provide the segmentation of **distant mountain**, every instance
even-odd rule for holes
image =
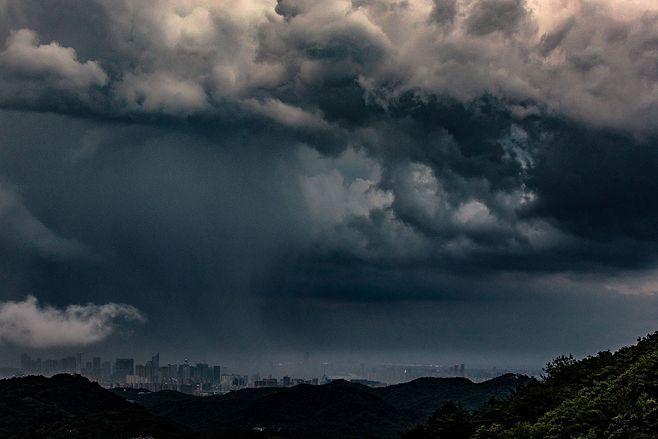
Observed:
[[[224,395],[203,398],[182,395],[175,392],[158,392],[154,393],[125,390],[114,390],[119,394],[142,405],[157,415],[197,431],[227,434],[240,430],[251,430],[255,427],[265,428],[287,437],[343,438],[360,437],[394,438],[400,432],[426,421],[433,412],[447,401],[456,401],[475,409],[493,397],[502,398],[509,396],[513,389],[529,380],[529,378],[510,374],[482,383],[476,383],[464,378],[425,378],[402,384],[381,388],[373,388],[340,380],[322,386],[300,385],[290,388],[245,389]]]
[[[181,427],[177,426],[150,413],[143,407],[129,402],[80,376],[66,375],[62,374],[49,378],[33,376],[0,380],[0,437],[4,439],[90,439],[94,438],[113,439],[125,439],[143,437],[162,439],[189,437],[194,438],[198,436]]]
[[[490,401],[475,411],[450,403],[437,410],[426,425],[415,428],[404,435],[404,439],[517,439],[606,438],[631,439],[654,439],[658,437],[658,333],[639,339],[636,345],[623,348],[614,354],[607,351],[577,361],[571,357],[559,357],[545,367],[546,378],[542,380],[533,380],[521,387],[509,399]]]
[[[414,421],[421,423],[426,421],[434,412],[438,408],[450,401],[458,403],[469,409],[477,409],[492,398],[504,399],[511,395],[512,391],[530,380],[527,376],[512,374],[506,374],[481,383],[475,383],[465,378],[421,378],[410,382],[381,388],[373,389],[378,396],[398,409],[406,411]]]
[[[423,379],[384,388],[373,388],[340,380],[322,386],[300,385],[289,388],[246,389],[219,396],[197,397],[171,391],[153,392],[131,389],[115,389],[108,391],[80,376],[58,375],[51,378],[36,376],[0,380],[0,439],[130,439],[134,438],[165,439],[181,438],[200,439],[235,438],[391,438],[426,421],[429,415],[447,401],[457,401],[474,409],[492,397],[504,397],[529,378],[508,375],[483,383],[475,383],[463,378]]]

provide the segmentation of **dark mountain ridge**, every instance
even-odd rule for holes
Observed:
[[[128,438],[144,436],[150,436],[164,439],[197,436],[182,427],[177,426],[148,412],[145,408],[127,401],[80,376],[62,374],[48,378],[37,376],[0,380],[0,437],[8,439],[19,439],[100,438]]]
[[[338,437],[342,438],[372,436],[385,438],[396,437],[398,433],[426,421],[433,412],[447,401],[455,401],[469,407],[476,408],[492,398],[505,398],[518,386],[527,382],[528,377],[509,374],[481,383],[475,383],[465,378],[422,378],[406,383],[380,388],[373,388],[363,385],[340,380],[322,386],[300,385],[289,388],[244,389],[219,396],[206,397],[174,396],[175,392],[138,392],[114,391],[148,408],[152,413],[198,431],[224,433],[238,429],[269,428],[291,437]]]
[[[388,387],[376,388],[340,380],[321,386],[300,385],[289,388],[244,389],[219,396],[197,397],[172,391],[152,392],[136,389],[115,389],[108,391],[80,376],[63,374],[48,378],[37,376],[0,380],[0,437],[11,439],[23,438],[40,439],[81,438],[126,439],[145,437],[156,439],[191,438],[277,437],[282,438],[361,438],[368,437],[391,438],[426,421],[431,413],[448,400],[476,407],[493,397],[506,397],[519,385],[528,381],[527,377],[508,375],[482,383],[474,383],[464,378],[428,378]]]
[[[569,356],[562,356],[549,363],[545,369],[545,376],[541,381],[533,380],[520,387],[507,399],[490,401],[475,411],[450,403],[437,410],[426,425],[416,428],[404,435],[406,439],[538,439],[587,438],[654,439],[658,436],[658,332],[638,340],[636,345],[623,348],[614,353],[607,351],[579,360]]]

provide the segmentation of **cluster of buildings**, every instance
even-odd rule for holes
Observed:
[[[103,361],[100,356],[83,361],[82,354],[58,359],[33,359],[27,354],[21,354],[20,369],[15,370],[12,375],[42,375],[49,376],[61,373],[79,374],[108,388],[123,387],[146,389],[151,391],[172,390],[195,395],[207,395],[218,394],[249,387],[287,387],[303,383],[318,385],[321,381],[317,378],[310,380],[296,379],[286,376],[280,379],[270,377],[262,378],[258,375],[252,376],[222,373],[222,366],[203,363],[190,364],[187,359],[181,364],[160,365],[160,354],[156,354],[143,364],[135,364],[134,358],[117,358],[113,361]]]
[[[113,361],[104,361],[99,357],[94,357],[83,362],[82,354],[58,359],[32,359],[28,354],[21,354],[19,374],[24,375],[38,374],[48,376],[60,373],[73,373],[82,375],[108,388],[119,387],[145,388],[153,391],[166,390],[175,390],[187,393],[200,394],[204,392],[212,393],[246,386],[245,377],[229,375],[222,375],[221,366],[202,363],[192,365],[186,359],[181,365],[173,364],[161,365],[159,354],[154,355],[151,359],[144,364],[135,364],[134,358],[117,358]]]
[[[466,368],[464,364],[445,365],[399,364],[380,364],[368,366],[362,364],[311,363],[307,353],[303,362],[271,365],[270,370],[277,378],[269,374],[265,377],[256,375],[229,374],[221,365],[210,365],[206,363],[190,363],[187,359],[181,364],[161,364],[159,354],[155,354],[143,364],[135,364],[134,358],[117,358],[112,361],[104,360],[100,357],[85,358],[80,354],[59,359],[34,359],[24,353],[20,359],[20,368],[15,369],[7,368],[0,369],[0,377],[33,375],[35,374],[49,376],[61,373],[73,373],[83,375],[107,388],[124,387],[154,391],[173,390],[189,394],[200,395],[222,394],[230,391],[244,388],[279,387],[288,387],[300,384],[324,384],[336,379],[341,379],[374,387],[384,385],[406,382],[423,377],[467,377],[474,381],[483,381],[507,372],[511,372],[537,376],[540,372],[528,370],[509,370],[493,368],[489,369]],[[306,376],[322,376],[322,378],[301,379],[289,376],[295,374]]]

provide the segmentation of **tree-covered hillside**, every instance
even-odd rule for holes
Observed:
[[[638,340],[636,345],[623,348],[614,354],[607,351],[578,361],[570,357],[559,357],[545,367],[545,376],[540,380],[533,380],[517,389],[510,398],[503,400],[492,400],[476,411],[470,411],[459,405],[449,403],[438,409],[425,426],[418,427],[404,434],[403,439],[513,439],[591,439],[598,438],[641,439],[658,438],[658,332]]]
[[[117,439],[148,438],[163,439],[186,438],[194,439],[200,437],[184,428],[150,414],[145,408],[127,401],[80,376],[62,374],[49,378],[38,376],[0,380],[0,439],[99,439]]]

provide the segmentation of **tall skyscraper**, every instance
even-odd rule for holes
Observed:
[[[179,371],[179,377],[182,381],[182,383],[187,384],[191,377],[191,369],[187,359],[186,359],[183,365],[180,366]]]
[[[24,353],[21,356],[21,371],[23,374],[27,374],[32,372],[32,362],[31,358],[28,354]]]
[[[221,382],[221,366],[217,365],[212,367],[212,383],[215,384],[220,384]]]
[[[199,382],[210,382],[211,380],[211,375],[209,365],[204,363],[197,363],[196,368],[196,377]]]
[[[64,358],[61,361],[61,366],[62,372],[67,373],[76,373],[78,369],[78,358],[75,356],[72,356]]]
[[[154,369],[159,369],[160,365],[159,364],[159,360],[160,358],[159,353],[156,353],[151,359],[151,367]]]
[[[92,362],[92,373],[95,379],[100,380],[101,376],[101,358],[99,357],[93,357]]]
[[[167,369],[168,367],[168,370],[167,375],[168,379],[173,380],[178,379],[178,365],[176,364],[168,364]]]
[[[130,358],[117,358],[115,361],[114,375],[114,379],[120,383],[126,383],[126,376],[130,375],[134,375],[134,359]]]

